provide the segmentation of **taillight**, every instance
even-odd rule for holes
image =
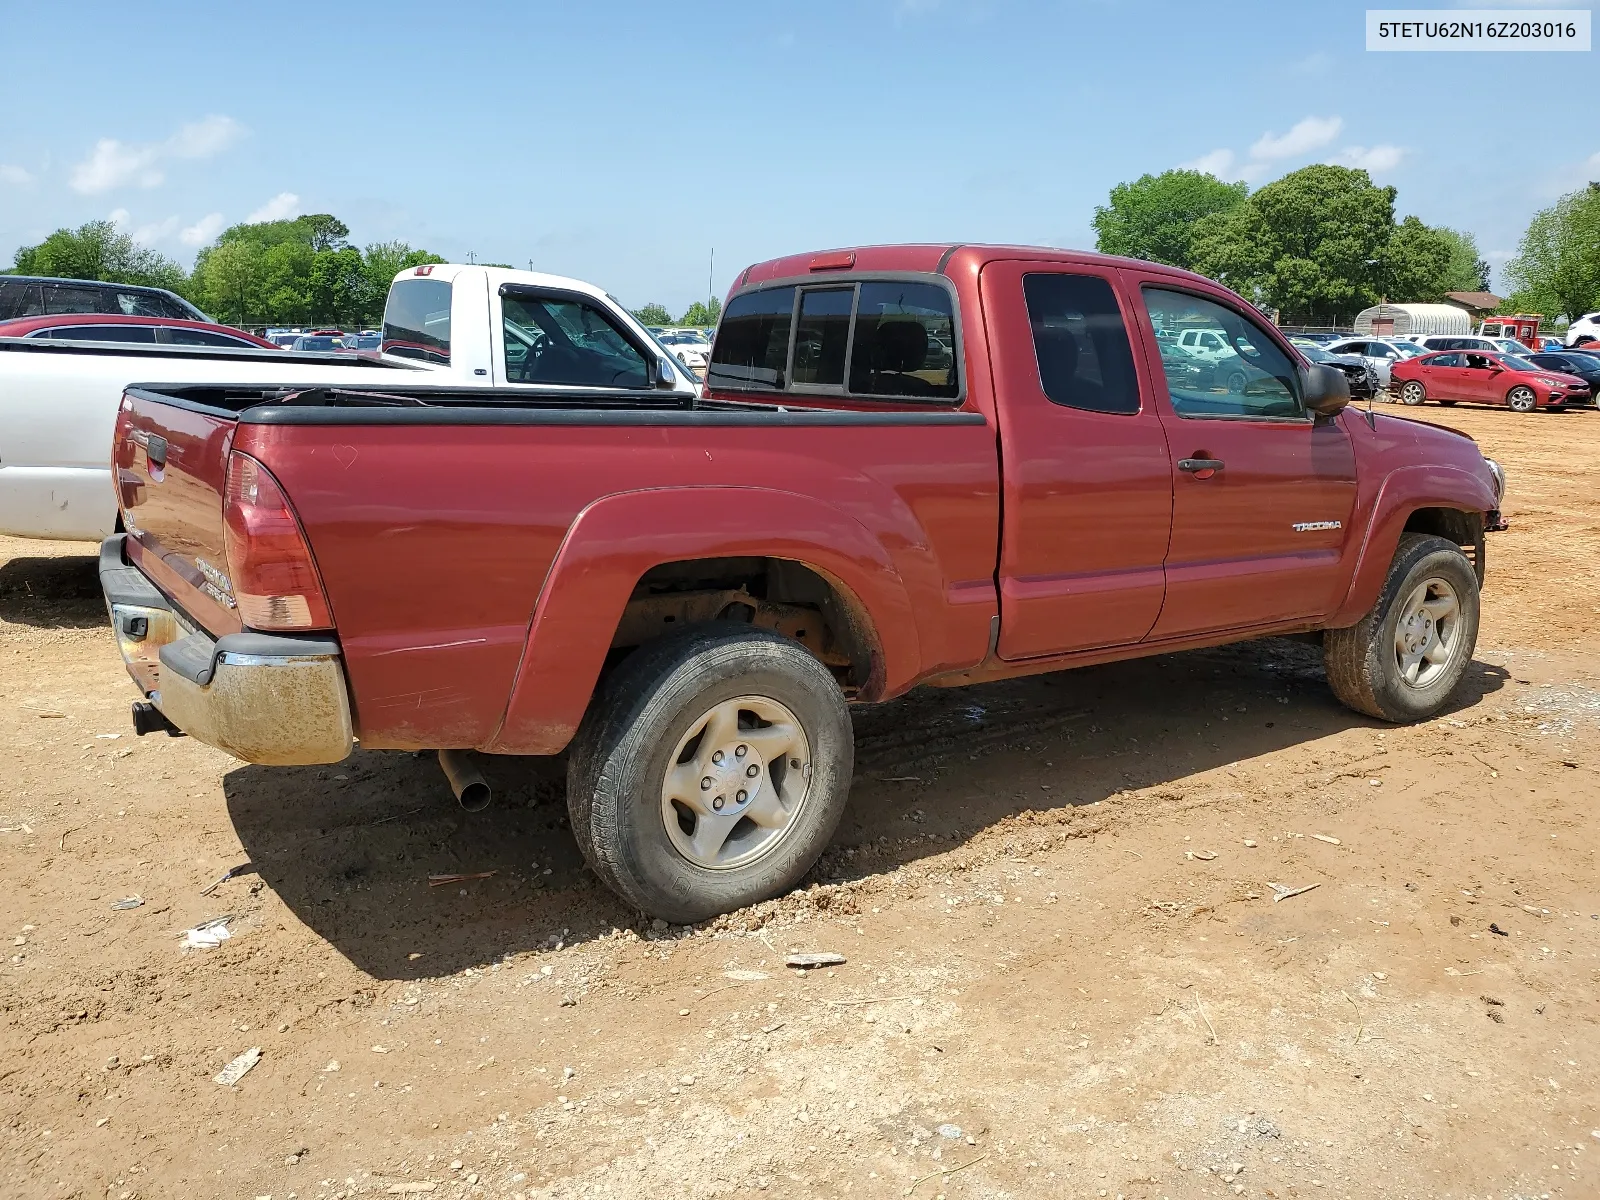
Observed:
[[[224,512],[225,546],[233,592],[244,626],[260,630],[327,629],[334,625],[306,538],[278,483],[263,465],[247,455],[234,450],[229,457]]]

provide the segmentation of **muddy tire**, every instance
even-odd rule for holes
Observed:
[[[1339,701],[1357,712],[1396,723],[1414,722],[1434,716],[1450,699],[1471,661],[1478,631],[1480,607],[1479,586],[1474,570],[1459,546],[1438,536],[1404,533],[1373,609],[1353,627],[1324,631],[1324,661],[1329,684]]]
[[[653,916],[677,924],[692,923],[781,894],[796,885],[826,847],[845,809],[853,768],[853,732],[841,689],[827,669],[794,640],[745,625],[718,623],[685,630],[639,649],[607,681],[574,740],[568,774],[568,804],[573,832],[590,867],[622,898]]]
[[[1421,382],[1413,380],[1405,382],[1399,390],[1399,398],[1401,403],[1408,406],[1417,406],[1423,404],[1427,398],[1425,386]]]

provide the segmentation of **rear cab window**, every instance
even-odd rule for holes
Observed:
[[[954,299],[946,285],[931,280],[896,278],[767,285],[732,297],[719,323],[706,379],[708,389],[832,395],[903,402],[959,400],[961,394]]]
[[[452,283],[427,277],[397,280],[390,288],[384,314],[381,347],[383,353],[441,365],[450,364]]]

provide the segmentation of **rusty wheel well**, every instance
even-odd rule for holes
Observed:
[[[1485,572],[1485,527],[1483,513],[1438,507],[1416,509],[1408,518],[1403,531],[1430,534],[1445,538],[1461,546],[1471,562],[1481,586]]]
[[[827,574],[799,561],[770,557],[731,557],[668,562],[652,568],[636,583],[613,638],[612,651],[619,656],[687,624],[716,620],[739,621],[774,630],[798,641],[832,671],[848,695],[868,697],[880,686],[883,675],[881,648],[865,608],[849,588]]]

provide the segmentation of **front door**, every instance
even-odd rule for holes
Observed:
[[[1112,272],[1022,260],[1002,260],[984,267],[981,282],[997,399],[1004,494],[1000,567],[1001,621],[998,653],[1010,660],[1140,642],[1161,614],[1173,487],[1171,457],[1162,423],[1152,401],[1153,368],[1131,350],[1128,318]]]
[[[1462,399],[1480,403],[1503,403],[1503,397],[1496,385],[1502,370],[1497,362],[1484,353],[1463,352],[1464,366],[1457,373],[1461,380],[1459,391]]]
[[[1168,593],[1151,638],[1162,639],[1318,617],[1334,610],[1347,580],[1340,558],[1349,542],[1355,487],[1355,453],[1341,420],[1315,422],[1303,407],[1298,365],[1262,324],[1219,299],[1179,290],[1154,275],[1141,286],[1147,318],[1152,327],[1199,326],[1214,330],[1228,345],[1227,369],[1198,384],[1174,365],[1163,370],[1162,416],[1174,459],[1175,479],[1171,544],[1165,560]]]

